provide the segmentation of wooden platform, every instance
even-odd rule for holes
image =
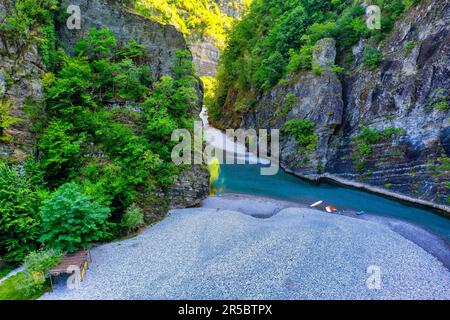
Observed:
[[[92,261],[90,253],[90,250],[82,250],[73,254],[67,254],[60,263],[60,264],[53,268],[48,272],[52,286],[53,288],[53,277],[58,277],[64,274],[70,275],[78,270],[80,273],[81,280],[83,280],[85,274],[88,268],[90,262]]]
[[[62,274],[71,273],[74,271],[69,271],[68,272],[69,268],[73,268],[73,266],[80,268],[81,271],[86,263],[90,260],[90,254],[89,250],[83,250],[73,254],[67,254],[60,263],[60,264],[55,267],[48,272],[53,276],[58,276]]]

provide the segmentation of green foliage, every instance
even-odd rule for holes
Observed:
[[[284,129],[286,133],[294,137],[298,143],[299,147],[303,150],[308,152],[312,152],[316,149],[317,145],[318,139],[317,135],[315,131],[315,125],[311,120],[307,119],[295,119],[285,122]]]
[[[331,71],[337,74],[340,74],[344,72],[345,70],[345,69],[337,65],[334,65],[331,67]]]
[[[107,59],[112,57],[113,51],[117,45],[117,40],[109,30],[105,28],[99,29],[94,28],[90,32],[86,39],[80,39],[77,43],[74,50],[75,54],[81,57],[87,57],[92,60]]]
[[[217,79],[213,77],[207,76],[203,76],[201,79],[203,83],[204,89],[204,106],[205,106],[207,110],[208,110],[215,107],[211,107],[215,102],[215,95],[217,88]]]
[[[75,178],[78,170],[81,166],[82,160],[82,145],[85,140],[85,134],[76,135],[73,125],[60,120],[53,120],[43,134],[39,145],[42,156],[40,161],[42,168],[45,172],[46,181],[52,186],[57,186],[65,182]]]
[[[135,231],[139,228],[143,226],[144,226],[144,214],[142,210],[137,205],[133,204],[132,206],[127,209],[122,219],[121,226],[129,233]]]
[[[136,2],[136,8],[138,12],[161,23],[173,25],[187,37],[195,39],[205,37],[213,39],[218,47],[223,47],[225,42],[227,30],[231,28],[234,18],[228,15],[219,8],[220,2],[216,1],[204,0],[140,0]],[[251,0],[242,0],[238,1],[234,0],[226,3],[229,10],[234,10],[245,11]]]
[[[144,53],[142,45],[133,40],[122,46],[118,46],[117,41],[111,32],[106,29],[92,29],[86,39],[81,39],[77,44],[75,49],[76,57],[64,57],[62,62],[63,66],[54,79],[48,82],[46,89],[46,96],[50,111],[54,115],[72,120],[74,115],[87,110],[95,111],[111,100],[134,100],[139,101],[144,100],[151,82],[149,75],[150,71],[148,67],[137,64]]]
[[[55,251],[51,249],[49,250],[44,250],[32,252],[24,259],[24,267],[30,271],[33,271],[45,273],[46,272],[58,264],[62,259],[64,255],[61,253]]]
[[[417,42],[415,41],[408,41],[405,46],[404,51],[405,57],[411,56],[409,55],[411,54],[413,49],[417,46]]]
[[[348,48],[355,43],[361,36],[368,35],[364,21],[364,10],[359,4],[351,5],[325,0],[317,0],[305,1],[301,0],[285,1],[256,0],[251,5],[249,14],[238,23],[232,31],[227,47],[222,57],[221,64],[222,72],[219,77],[222,86],[226,88],[235,85],[240,88],[253,90],[259,92],[269,88],[278,82],[285,74],[299,70],[312,68],[312,51],[317,40],[327,37],[332,37],[336,39],[340,50]]]
[[[101,206],[82,193],[81,187],[74,183],[69,183],[60,187],[49,199],[45,201],[41,210],[42,222],[41,226],[42,230],[40,240],[46,247],[60,251],[75,252],[82,248],[88,248],[92,242],[104,239],[107,235],[107,225],[106,221],[110,214],[110,210]]]
[[[63,255],[52,250],[40,251],[30,253],[26,258],[24,262],[25,270],[9,278],[0,284],[0,300],[22,300],[35,299],[41,296],[48,289],[48,285],[44,275],[53,267],[57,265],[62,258]]]
[[[390,139],[394,137],[403,133],[403,129],[400,128],[388,127],[383,130],[378,130],[374,128],[367,127],[362,129],[360,133],[355,137],[357,144],[357,149],[352,158],[356,164],[357,170],[361,173],[365,172],[366,166],[366,160],[373,152],[373,145],[377,144],[384,140]]]
[[[145,47],[133,39],[124,44],[118,44],[111,32],[105,29],[93,29],[86,39],[80,40],[76,46],[75,57],[64,57],[60,68],[54,75],[50,74],[45,78],[47,107],[51,118],[48,126],[42,134],[40,146],[42,156],[40,162],[45,174],[45,181],[53,188],[70,181],[76,180],[82,184],[86,193],[104,206],[109,206],[113,212],[112,219],[119,223],[121,213],[134,202],[137,196],[137,190],[144,191],[158,185],[164,188],[171,183],[177,172],[170,163],[171,137],[173,129],[186,128],[192,124],[192,110],[196,108],[198,101],[196,88],[199,83],[195,77],[190,53],[186,51],[176,52],[173,68],[173,77],[165,76],[153,85],[149,75],[151,70],[140,64],[145,54]],[[143,114],[126,109],[106,110],[104,106],[113,105],[128,105],[144,110]],[[145,128],[138,130],[137,126]],[[149,90],[152,83],[153,90]]]
[[[41,213],[44,219],[41,239],[48,246],[72,251],[75,247],[85,246],[95,238],[100,239],[110,235],[105,233],[104,224],[111,226],[110,230],[119,234],[124,212],[138,200],[139,194],[148,194],[156,189],[165,190],[179,171],[170,161],[172,131],[181,128],[190,128],[193,123],[192,111],[197,107],[198,101],[197,93],[198,81],[195,77],[190,53],[186,51],[176,52],[172,76],[163,76],[159,81],[151,83],[149,68],[141,65],[145,54],[145,47],[133,39],[124,44],[119,44],[108,29],[92,29],[87,38],[77,42],[74,57],[63,55],[59,68],[44,78],[47,107],[49,118],[40,138],[40,156],[34,171],[41,173],[43,182],[38,183],[53,189],[72,181],[80,185],[79,190],[71,191],[77,198],[69,198],[66,188],[76,188],[71,184],[62,187],[46,201]],[[78,229],[68,236],[59,236],[67,227],[62,218],[80,213],[80,205],[86,206],[86,210],[96,210],[101,213],[107,206],[110,212],[107,223],[99,221],[88,230],[92,235],[83,240]]]
[[[390,138],[394,137],[393,136],[401,134],[404,130],[400,128],[388,127],[383,130],[378,130],[374,128],[363,128],[361,132],[361,133],[356,136],[356,140],[367,144],[373,144],[371,145],[378,143],[382,140]]]
[[[40,41],[44,27],[52,23],[53,19],[52,12],[56,11],[58,2],[58,0],[42,0],[38,1],[32,0],[15,0],[12,14],[8,16],[2,24],[0,24],[0,31],[10,39],[15,41],[19,44],[26,45],[32,41]]]
[[[312,64],[312,70],[315,75],[321,76],[323,72],[323,68],[320,65],[320,64],[315,61],[313,61]]]
[[[441,110],[446,111],[450,109],[449,103],[446,101],[440,101],[435,104],[435,107],[437,110]]]
[[[299,70],[307,70],[311,68],[312,68],[312,58],[313,46],[311,45],[304,45],[297,53],[295,50],[291,49],[289,52],[290,57],[289,62],[286,68],[286,73],[291,73],[295,72]]]
[[[0,283],[0,300],[31,300],[39,298],[47,289],[44,284],[45,280],[43,281],[41,273],[31,273],[26,271],[22,271]]]
[[[0,141],[6,142],[10,139],[6,135],[5,131],[12,125],[16,123],[21,122],[21,119],[15,118],[10,115],[11,104],[9,100],[7,101],[0,101]]]
[[[450,100],[448,96],[446,95],[445,94],[445,90],[442,88],[438,88],[435,93],[436,93],[435,101],[434,103],[434,107],[437,111],[438,110],[446,111],[450,109],[449,102]]]
[[[2,264],[4,265],[0,265],[0,279],[4,278],[6,276],[17,267],[11,264]]]
[[[313,48],[317,41],[324,38],[332,38],[336,41],[338,56],[346,55],[346,65],[353,59],[349,50],[362,38],[372,38],[375,43],[384,37],[391,29],[394,21],[408,8],[414,5],[417,1],[389,0],[375,0],[371,2],[380,6],[382,13],[382,30],[368,30],[366,22],[365,10],[359,1],[335,0],[292,0],[288,1],[266,0],[254,0],[251,5],[248,14],[233,27],[229,40],[221,58],[218,76],[219,81],[215,103],[210,113],[214,115],[214,120],[219,120],[229,93],[238,91],[251,92],[256,95],[269,89],[285,78],[286,74],[313,69],[316,74],[321,74],[321,69],[312,63],[312,54]],[[364,65],[372,70],[376,68],[381,60],[381,56],[379,52],[367,49],[364,58]],[[243,95],[239,95],[237,100],[244,99]],[[235,104],[242,103],[238,100]]]
[[[38,213],[39,199],[33,190],[29,181],[21,171],[17,168],[8,166],[0,160],[0,255],[4,261],[9,261],[20,262],[30,251],[35,250],[38,236],[40,219]]]
[[[193,72],[193,68],[189,52],[185,51],[177,52],[174,70],[174,77],[168,76],[163,76],[154,86],[152,93],[142,105],[144,109],[144,113],[147,123],[145,132],[147,137],[152,143],[152,150],[160,150],[159,154],[164,159],[168,161],[170,157],[170,150],[174,143],[170,141],[173,130],[182,128],[191,129],[193,124],[191,115],[191,110],[195,109],[198,103],[198,99],[196,89],[197,80],[192,76]]]
[[[375,71],[378,67],[380,63],[382,60],[382,56],[380,52],[376,49],[370,46],[366,45],[364,49],[362,61],[363,66],[368,69],[372,71]]]

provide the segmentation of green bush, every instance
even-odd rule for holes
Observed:
[[[61,260],[63,255],[50,250],[48,251],[41,251],[30,253],[26,258],[24,264],[25,270],[20,272],[0,283],[0,300],[20,300],[35,299],[41,296],[49,288],[48,283],[45,278],[45,274]]]
[[[382,56],[380,52],[376,49],[370,46],[366,45],[364,49],[362,61],[363,66],[372,71],[375,71],[378,67],[380,63],[382,60]]]
[[[134,204],[132,206],[127,209],[122,219],[121,226],[128,232],[132,232],[145,225],[144,220],[144,211]]]
[[[404,51],[405,57],[411,56],[409,55],[411,54],[413,49],[417,46],[417,42],[415,41],[408,41],[405,46]]]
[[[445,95],[445,90],[442,88],[438,88],[435,92],[436,96],[434,104],[434,108],[438,110],[446,111],[449,110],[449,99],[448,95]]]
[[[317,146],[318,139],[317,135],[315,131],[315,125],[311,120],[307,119],[293,119],[295,120],[290,120],[285,123],[284,128],[285,132],[295,138],[301,148],[307,150],[305,151],[311,152],[315,150]]]
[[[355,161],[357,169],[360,173],[364,172],[366,164],[366,158],[372,155],[374,148],[372,146],[384,140],[389,139],[397,135],[400,135],[404,130],[400,128],[388,127],[383,130],[378,130],[374,128],[367,127],[362,129],[360,133],[356,135],[355,139],[357,143],[357,148],[356,152],[352,155],[353,161]]]
[[[107,235],[107,225],[106,221],[110,214],[110,210],[101,206],[82,193],[81,187],[74,183],[69,183],[60,187],[48,200],[44,201],[41,211],[42,220],[40,241],[48,248],[60,251],[75,252],[82,248],[88,248],[92,242],[104,239]]]
[[[82,159],[82,145],[85,139],[85,135],[81,134],[77,135],[74,131],[74,126],[63,121],[59,120],[54,120],[44,132],[39,145],[42,156],[40,163],[46,175],[46,181],[52,186],[58,186],[77,177],[78,171],[81,165]]]
[[[11,105],[10,101],[2,101],[0,96],[0,141],[2,141],[6,142],[8,139],[5,132],[10,126],[14,124],[23,121],[19,119],[12,117],[10,113],[11,109]]]
[[[31,184],[22,171],[17,168],[11,167],[0,161],[0,255],[4,261],[21,262],[28,253],[36,249],[37,241],[39,234],[39,229],[40,219],[38,214],[39,198],[33,190]]]

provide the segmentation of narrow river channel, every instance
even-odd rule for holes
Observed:
[[[442,238],[450,244],[450,219],[440,215],[433,211],[425,208],[421,208],[387,198],[348,187],[326,182],[316,183],[306,181],[286,173],[280,169],[279,174],[272,176],[264,176],[260,174],[260,165],[240,165],[236,164],[228,165],[222,165],[218,182],[219,187],[223,193],[239,193],[266,197],[309,205],[317,201],[322,200],[332,204],[340,210],[360,211],[379,216],[398,219],[421,227]],[[229,147],[231,143],[224,144],[226,137],[221,131],[210,126],[204,110],[201,115],[206,133],[207,140],[213,145],[218,147],[225,145]],[[238,145],[234,147],[238,156],[245,156],[245,147]],[[228,147],[230,153],[234,151]],[[246,154],[247,158],[253,156]]]

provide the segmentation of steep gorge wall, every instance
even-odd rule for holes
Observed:
[[[449,1],[425,1],[410,10],[397,22],[393,31],[379,47],[384,59],[377,70],[370,71],[362,67],[363,41],[353,48],[355,59],[349,71],[339,76],[327,69],[320,76],[310,71],[290,76],[285,84],[280,84],[258,98],[255,105],[249,112],[240,115],[232,110],[237,93],[230,92],[226,101],[224,125],[230,127],[263,128],[282,128],[287,120],[308,118],[315,123],[318,137],[318,149],[305,160],[305,156],[299,153],[295,139],[284,132],[281,143],[281,163],[284,168],[300,176],[316,179],[327,177],[363,186],[376,187],[384,193],[393,193],[448,206],[450,200],[448,158],[450,154],[450,110],[436,108],[437,102],[449,101],[450,83],[450,5]],[[381,131],[387,128],[401,128],[403,132],[381,140],[372,146],[373,150],[364,160],[364,168],[358,166],[358,143],[355,138],[363,128],[370,128]],[[316,50],[316,61],[334,63],[334,46],[324,40]]]
[[[159,79],[163,75],[172,73],[173,63],[176,51],[188,49],[185,41],[183,35],[170,25],[163,25],[148,19],[126,8],[113,0],[64,0],[62,3],[62,9],[66,8],[70,5],[78,5],[81,10],[81,30],[69,30],[66,26],[66,19],[60,20],[57,28],[59,40],[70,52],[76,42],[81,38],[86,37],[92,28],[108,28],[121,43],[134,39],[145,46],[146,51],[144,63],[150,67],[153,80]]]
[[[208,37],[203,37],[199,39],[190,39],[189,43],[189,47],[193,55],[193,61],[196,67],[197,73],[201,76],[210,76],[215,77],[217,73],[217,69],[220,57],[221,50],[217,45],[214,40]],[[210,0],[216,4],[223,13],[234,19],[238,19],[242,15],[245,8],[243,1],[239,0]]]
[[[31,97],[35,100],[41,100],[43,96],[43,90],[41,78],[45,71],[45,67],[39,55],[36,43],[24,43],[16,39],[12,39],[8,37],[4,33],[0,33],[0,102],[4,107],[6,104],[5,112],[18,121],[7,128],[0,140],[0,157],[10,159],[13,161],[20,161],[24,160],[29,152],[33,151],[35,143],[35,139],[32,131],[32,126],[29,115],[25,111],[25,106],[27,101],[27,97]],[[0,0],[0,24],[12,12],[14,5],[14,0]]]

